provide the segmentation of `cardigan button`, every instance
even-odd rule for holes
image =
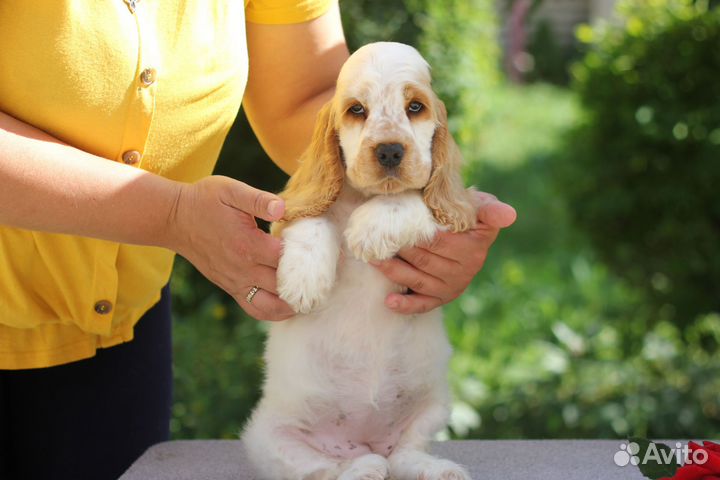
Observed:
[[[111,302],[107,300],[101,300],[97,302],[96,302],[94,306],[94,308],[95,312],[101,315],[109,314],[112,310],[113,306]]]
[[[135,165],[141,160],[141,155],[139,151],[135,150],[130,150],[123,153],[122,158],[123,162],[128,165]]]
[[[141,82],[144,87],[147,87],[151,85],[156,81],[157,73],[154,68],[146,68],[141,72],[140,77]]]
[[[130,12],[134,14],[137,7],[137,2],[140,0],[124,0]]]

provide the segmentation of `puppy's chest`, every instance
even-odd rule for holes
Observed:
[[[422,358],[424,349],[413,348],[416,335],[412,324],[397,318],[384,318],[385,321],[398,323],[395,328],[376,331],[373,325],[348,325],[347,329],[328,332],[327,336],[311,341],[307,353],[313,371],[317,372],[317,377],[322,387],[328,390],[328,398],[340,399],[344,402],[354,402],[390,408],[395,406],[405,393],[420,394],[428,387],[429,379],[419,373],[427,369],[427,358]]]

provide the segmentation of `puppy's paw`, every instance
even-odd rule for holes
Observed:
[[[302,259],[292,254],[280,258],[277,275],[279,297],[285,301],[298,313],[308,313],[325,302],[334,283],[335,271],[330,272],[329,269],[307,264]]]
[[[389,478],[389,467],[387,459],[377,454],[368,454],[354,459],[349,466],[338,478],[338,480],[384,480]]]
[[[471,478],[467,471],[461,466],[451,461],[442,459],[437,459],[429,464],[420,474],[418,478],[425,480],[471,480]]]
[[[287,302],[296,312],[305,314],[322,305],[327,299],[336,279],[336,270],[339,253],[338,241],[333,231],[329,230],[327,222],[322,219],[306,219],[286,228],[283,232],[284,241],[283,248],[277,271],[277,284],[279,297]]]
[[[371,199],[356,209],[350,217],[344,235],[348,249],[354,257],[365,262],[372,260],[384,260],[392,257],[402,248],[432,239],[439,227],[417,192],[391,196],[379,196]]]
[[[373,260],[384,260],[393,257],[405,244],[398,232],[390,232],[384,231],[379,228],[371,228],[367,229],[359,227],[359,225],[349,225],[349,227],[345,232],[345,238],[348,249],[354,257],[365,262]]]

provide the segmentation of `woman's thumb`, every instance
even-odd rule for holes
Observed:
[[[235,204],[234,206],[258,218],[268,221],[275,221],[281,219],[283,214],[285,206],[283,200],[278,196],[269,192],[257,189],[239,181],[238,185],[233,188]]]

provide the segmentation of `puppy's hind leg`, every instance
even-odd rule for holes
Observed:
[[[284,425],[278,420],[258,409],[253,415],[243,432],[242,436],[243,446],[248,460],[254,468],[258,479],[267,480],[335,480],[340,472],[342,460],[329,457],[308,445],[300,437],[292,435],[292,429]]]
[[[388,458],[392,478],[396,480],[470,480],[470,476],[464,468],[451,461],[438,458],[426,453],[427,448],[432,436],[446,426],[449,413],[448,408],[442,404],[434,404],[429,407],[415,419],[402,435],[395,450]]]
[[[370,453],[356,458],[351,461],[346,463],[347,466],[337,480],[384,480],[388,478],[389,472],[389,467],[387,459],[377,454]]]

